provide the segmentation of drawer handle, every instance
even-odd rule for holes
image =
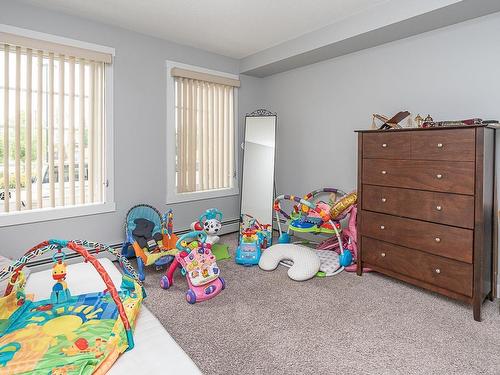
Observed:
[[[440,243],[441,241],[442,240],[438,237],[436,237],[435,240],[435,242]]]
[[[387,144],[385,143],[383,143],[382,146],[383,148],[387,148]]]
[[[436,177],[438,179],[442,179],[443,175],[441,174],[437,174]]]
[[[381,230],[384,230],[385,228],[384,224],[383,226],[382,224],[380,227]]]
[[[386,170],[382,170],[381,172],[384,176],[385,174],[386,176],[387,172]]]
[[[383,251],[381,254],[382,257],[385,257],[386,255],[385,251],[384,253]]]
[[[438,211],[442,211],[442,206],[438,205],[437,207],[436,205],[436,210]]]
[[[381,198],[382,203],[384,203],[388,200],[386,198]]]
[[[437,146],[438,148],[442,148],[443,146],[443,144],[442,143],[438,143]]]
[[[438,274],[442,273],[441,272],[441,271],[438,267],[436,270],[435,268],[435,273]]]

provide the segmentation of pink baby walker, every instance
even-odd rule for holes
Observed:
[[[176,244],[177,249],[180,251],[170,265],[166,275],[161,278],[160,284],[163,289],[167,289],[173,285],[173,274],[177,268],[181,268],[185,274],[189,288],[186,294],[186,299],[188,303],[192,304],[210,299],[219,294],[225,287],[225,281],[220,275],[220,270],[217,265],[215,256],[211,253],[211,244],[206,243],[207,233],[200,231],[192,231],[180,237]],[[188,245],[187,239],[191,239],[195,240]]]

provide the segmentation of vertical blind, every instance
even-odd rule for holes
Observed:
[[[0,212],[7,212],[100,202],[104,200],[103,186],[104,182],[104,86],[105,61],[91,60],[84,57],[64,54],[65,49],[47,50],[31,48],[37,43],[27,43],[29,47],[5,43],[5,38],[0,34],[0,85],[0,139]]]
[[[175,92],[177,148],[176,175],[177,192],[181,193],[228,188],[233,187],[235,171],[234,151],[234,86],[189,78],[185,76],[175,76]]]

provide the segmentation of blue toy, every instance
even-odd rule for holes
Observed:
[[[258,265],[262,252],[261,251],[261,241],[258,235],[256,230],[250,229],[246,229],[240,237],[240,243],[236,251],[235,262],[242,265],[247,266]]]
[[[247,214],[244,214],[240,219],[240,230],[239,245],[236,250],[235,263],[247,266],[258,265],[263,250],[272,244],[272,229],[270,225],[262,225],[254,218]],[[244,216],[251,218],[247,226],[244,225]]]

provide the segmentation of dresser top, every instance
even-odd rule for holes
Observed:
[[[482,127],[486,128],[490,128],[495,130],[500,128],[498,124],[482,124],[478,125],[468,125],[446,126],[437,127],[421,128],[408,128],[386,129],[373,129],[359,130],[355,130],[355,132],[360,133],[390,132],[394,132],[417,131],[421,131],[444,130],[450,130],[463,129],[478,128]]]

